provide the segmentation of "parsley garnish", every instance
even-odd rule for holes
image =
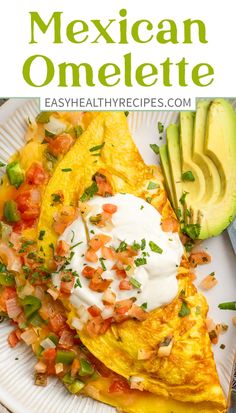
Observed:
[[[156,144],[150,144],[150,147],[157,156],[159,153],[159,146]]]
[[[93,197],[96,193],[98,191],[98,187],[96,182],[95,181],[87,188],[86,188],[83,194],[80,198],[80,201],[83,202],[87,201]]]
[[[159,121],[158,122],[158,129],[159,133],[163,133],[164,129],[164,125]]]
[[[124,241],[122,241],[119,246],[116,250],[116,252],[122,252],[127,250],[127,243]]]
[[[142,204],[140,208],[141,210],[145,208],[144,207]]]
[[[181,177],[183,181],[188,181],[192,182],[195,181],[195,178],[191,170],[185,172],[181,175],[183,176]]]
[[[39,240],[43,240],[45,234],[45,230],[40,230],[39,237],[38,238]]]
[[[145,265],[147,262],[146,258],[138,258],[134,261],[136,266],[138,267],[142,265]]]
[[[143,303],[140,307],[144,310],[147,310],[147,302]]]
[[[75,135],[77,139],[83,132],[83,127],[82,129],[81,125],[77,125],[79,126],[75,126],[74,129]]]
[[[181,229],[183,233],[187,234],[190,238],[194,240],[198,238],[200,234],[201,227],[200,224],[185,224],[183,225],[182,225]]]
[[[77,278],[75,284],[74,283],[74,288],[80,287],[81,289],[82,287],[82,286],[79,278]]]
[[[71,250],[77,246],[83,243],[81,242],[83,241],[79,242],[70,247],[70,251]]]
[[[99,260],[101,264],[103,270],[106,271],[106,267],[104,263],[104,258],[100,257]]]
[[[55,193],[51,194],[51,195],[53,203],[62,203],[62,195]]]
[[[151,251],[161,254],[162,254],[163,250],[156,244],[152,241],[150,241],[149,244]]]
[[[104,142],[100,145],[98,145],[93,147],[88,150],[91,152],[95,152],[103,148],[105,144],[105,142]]]
[[[73,170],[70,168],[62,168],[61,171],[64,172],[68,172]]]
[[[140,249],[141,248],[140,244],[138,244],[135,240],[131,247],[132,249],[136,251]]]
[[[141,283],[137,280],[135,278],[131,277],[130,280],[130,282],[133,286],[134,287],[138,289],[141,287]]]
[[[147,188],[148,190],[152,190],[158,188],[159,186],[157,183],[150,181]]]
[[[185,191],[185,193],[184,191],[180,199],[179,200],[182,205],[184,205],[186,201],[186,197],[188,193],[188,192]]]
[[[143,239],[141,241],[141,250],[143,251],[145,249],[146,245],[146,241],[147,240]]]
[[[186,302],[184,301],[182,301],[182,305],[180,310],[178,314],[179,317],[184,317],[189,315],[191,311],[190,310]]]

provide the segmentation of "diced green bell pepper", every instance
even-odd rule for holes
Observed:
[[[20,214],[17,208],[17,205],[15,201],[11,200],[4,202],[4,204],[3,213],[4,217],[7,222],[18,222],[20,219]]]
[[[70,374],[71,373],[67,373],[63,378],[62,380],[66,387],[72,394],[76,394],[80,392],[85,385],[86,384],[77,379],[72,378]]]
[[[39,123],[48,123],[50,119],[51,114],[52,114],[51,112],[43,111],[39,113],[36,118],[36,122]]]
[[[82,359],[81,358],[80,363],[79,375],[82,376],[92,375],[94,373],[94,369],[90,362],[84,359]]]
[[[71,364],[76,356],[76,355],[73,351],[61,350],[57,350],[56,361],[56,363],[60,363],[67,364],[67,365]]]
[[[15,160],[7,165],[6,170],[6,171],[10,184],[15,186],[17,189],[24,181],[24,172],[20,165],[19,161]]]
[[[33,315],[29,317],[28,320],[29,323],[36,327],[40,327],[45,323],[44,321],[41,317],[37,311],[36,312],[32,314]]]
[[[48,336],[48,337],[56,346],[58,344],[59,340],[58,336],[54,335],[56,334],[50,333]]]
[[[9,273],[0,273],[0,285],[5,286],[14,286],[15,284],[15,279],[13,275]]]
[[[30,296],[26,296],[24,299],[20,300],[24,310],[24,313],[27,319],[29,319],[35,312],[41,308],[41,301],[36,297],[29,295]]]

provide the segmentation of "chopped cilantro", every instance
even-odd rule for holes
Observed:
[[[49,246],[52,250],[54,254],[54,252],[55,248],[53,243],[50,243]]]
[[[151,251],[161,254],[162,254],[163,250],[156,244],[152,241],[150,241],[149,244]]]
[[[131,269],[131,265],[128,265],[125,269],[126,272],[130,270]]]
[[[159,133],[163,133],[164,129],[164,125],[159,121],[158,122],[158,131]]]
[[[147,197],[146,200],[148,203],[151,203],[152,199],[151,197]]]
[[[145,208],[144,207],[142,204],[140,208],[141,210]]]
[[[90,185],[92,186],[87,187],[84,192],[82,196],[80,197],[80,201],[83,202],[87,201],[93,197],[96,193],[98,191],[98,187],[96,182],[95,181]]]
[[[81,289],[82,287],[79,277],[76,279],[75,285],[74,283],[74,288],[80,287]]]
[[[39,237],[38,238],[39,240],[43,240],[45,234],[45,230],[40,230]]]
[[[189,241],[185,244],[185,248],[186,252],[191,252],[192,249],[194,245],[194,243],[190,241]]]
[[[186,215],[189,217],[191,217],[191,213],[189,209],[187,207],[186,210]]]
[[[104,263],[104,258],[102,257],[100,257],[99,260],[101,264],[103,271],[106,271],[106,267]]]
[[[62,194],[56,193],[55,193],[51,194],[51,195],[53,203],[62,203]]]
[[[183,176],[181,177],[183,181],[188,181],[192,182],[195,181],[195,178],[191,170],[185,172],[181,175]]]
[[[140,249],[141,248],[140,244],[138,244],[135,240],[131,247],[132,249],[136,251]]]
[[[95,152],[103,148],[105,144],[105,142],[104,142],[100,145],[98,145],[93,147],[88,150],[91,152]]]
[[[183,233],[187,234],[190,238],[194,240],[198,238],[200,234],[201,227],[200,224],[185,224],[183,225],[182,225],[181,229]]]
[[[179,220],[182,216],[182,213],[181,208],[178,208],[176,212],[176,214]]]
[[[129,114],[129,111],[125,111],[124,113],[127,118]]]
[[[181,309],[180,310],[178,314],[179,317],[184,317],[189,315],[191,311],[190,310],[186,302],[184,301],[182,301]]]
[[[70,168],[62,168],[61,171],[64,172],[69,172],[73,170]]]
[[[150,147],[157,156],[159,153],[159,146],[156,144],[150,144]]]
[[[122,252],[127,250],[127,243],[124,241],[122,241],[119,246],[116,250],[116,252]]]
[[[141,241],[141,250],[143,251],[145,249],[146,245],[146,241],[147,240],[143,239]]]
[[[74,127],[74,130],[76,138],[78,138],[83,132],[83,127],[82,129],[81,125],[78,125]]]
[[[71,246],[70,249],[71,250],[77,246],[83,243],[81,242],[83,241],[79,242]]]
[[[1,161],[0,162],[0,167],[3,167],[7,165]]]
[[[74,230],[70,231],[72,232],[72,236],[70,242],[72,243],[74,240],[75,234]]]
[[[147,302],[143,303],[140,307],[144,310],[147,310]]]
[[[141,287],[141,283],[137,280],[135,278],[131,277],[130,280],[130,282],[133,286],[134,287],[138,289]]]
[[[95,234],[94,230],[90,230],[90,233]]]
[[[144,258],[138,258],[134,261],[136,266],[138,267],[142,265],[145,265],[147,262],[146,258],[142,257]]]
[[[147,188],[148,190],[152,190],[158,188],[159,186],[157,183],[150,181]]]
[[[179,200],[182,205],[184,205],[186,201],[186,197],[188,193],[188,192],[185,191],[185,193],[184,191],[180,199]]]

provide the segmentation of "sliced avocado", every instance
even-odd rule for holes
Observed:
[[[176,212],[180,206],[179,199],[183,195],[182,199],[184,207],[184,221],[183,228],[191,229],[191,233],[196,232],[199,239],[205,239],[220,234],[229,224],[236,214],[236,115],[230,104],[223,99],[216,99],[209,103],[205,101],[199,102],[194,124],[194,135],[193,131],[194,114],[181,113],[180,119],[182,136],[179,140],[178,125],[171,125],[167,130],[167,152],[165,147],[160,149],[162,166],[170,195],[174,200],[173,204]],[[181,180],[181,173],[191,170],[195,181],[187,182]],[[181,170],[181,162],[186,171]],[[190,192],[185,197],[185,191]]]
[[[197,104],[197,108],[194,125],[193,146],[193,160],[199,167],[202,170],[206,184],[206,190],[204,195],[201,201],[202,203],[211,202],[215,202],[219,195],[220,187],[220,176],[217,168],[213,161],[209,158],[205,152],[205,139],[206,127],[208,111],[210,104],[210,100],[200,100]]]
[[[176,212],[176,214],[179,208],[182,211],[182,206],[179,201],[183,193],[183,187],[181,179],[182,172],[181,167],[180,152],[179,129],[178,125],[172,124],[168,126],[166,131],[167,135],[167,149],[169,161],[169,167],[171,175],[171,179],[172,185],[171,184],[173,195],[173,204]]]
[[[193,140],[195,112],[180,112],[180,143],[181,163],[182,171],[181,175],[187,171],[191,171],[195,179],[195,180],[190,182],[186,181],[183,182],[183,192],[188,192],[188,202],[191,203],[199,202],[204,196],[206,191],[206,184],[202,170],[199,167],[193,160]]]
[[[159,152],[161,163],[162,168],[164,175],[166,190],[167,190],[168,196],[173,207],[175,208],[174,199],[174,194],[172,185],[172,181],[170,168],[168,154],[167,148],[167,144],[160,146]]]
[[[206,238],[220,234],[229,224],[233,219],[236,214],[236,126],[236,115],[231,105],[225,99],[215,99],[210,106],[208,114],[206,131],[205,152],[208,157],[213,161],[220,175],[220,189],[218,198],[214,204],[209,204],[208,207],[204,206],[202,212],[203,216],[202,218],[200,239]]]

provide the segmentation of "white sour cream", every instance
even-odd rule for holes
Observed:
[[[103,272],[102,277],[111,279],[113,280],[110,286],[111,290],[116,294],[116,301],[132,297],[136,297],[136,304],[141,305],[147,302],[147,311],[170,303],[174,299],[177,294],[178,288],[176,276],[183,252],[183,248],[178,233],[164,232],[161,227],[161,216],[157,210],[151,205],[140,198],[129,194],[116,194],[115,196],[107,198],[96,196],[87,203],[93,208],[92,210],[86,217],[86,222],[91,238],[95,235],[101,233],[105,234],[113,238],[106,246],[111,246],[117,249],[122,241],[124,241],[131,246],[135,241],[140,244],[143,239],[147,242],[144,251],[139,250],[138,256],[134,258],[143,258],[142,251],[146,253],[146,264],[136,267],[132,275],[141,285],[140,289],[135,288],[127,291],[121,291],[118,286],[121,280],[117,278],[115,271],[111,269],[114,264],[113,260],[105,260],[106,271]],[[81,218],[78,218],[68,227],[60,238],[64,240],[71,246],[81,242],[79,245],[73,248],[74,255],[68,267],[80,274],[86,264],[95,268],[99,267],[101,262],[95,263],[87,262],[84,256],[88,248],[86,238],[85,228]],[[94,292],[89,287],[89,281],[82,275],[80,275],[80,280],[82,287],[74,288],[70,297],[71,303],[77,308],[82,304],[88,307],[95,304],[102,309],[104,307],[102,301],[103,293]],[[112,221],[114,226],[109,232],[103,228],[98,227],[89,221],[89,217],[102,212],[102,205],[106,203],[110,203],[117,206],[117,210],[112,217]],[[162,253],[152,251],[149,245],[150,240],[161,248]],[[59,277],[55,274],[54,279],[54,283],[58,288],[60,284]],[[101,256],[101,249],[96,253],[99,259]]]

